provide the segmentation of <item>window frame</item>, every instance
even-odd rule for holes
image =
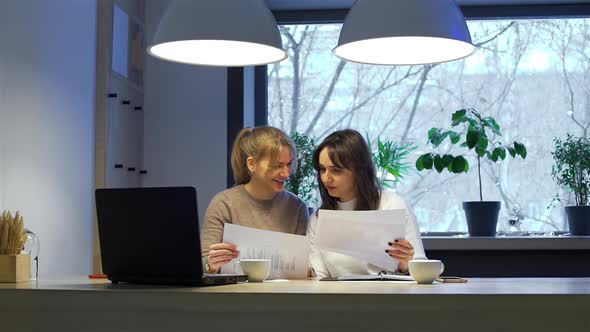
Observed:
[[[467,20],[514,19],[571,18],[590,18],[590,3],[586,4],[561,4],[539,5],[497,5],[475,6],[459,6]],[[291,24],[318,24],[343,23],[349,9],[332,9],[328,10],[290,10],[272,11],[278,25]],[[266,74],[268,66],[258,66],[254,84],[256,93],[255,98],[255,126],[268,125],[268,84]],[[539,239],[552,239],[559,238],[565,240],[571,238],[572,246],[580,250],[590,250],[590,238],[568,237],[530,237],[494,237],[487,239],[496,243],[487,248],[494,247],[501,251],[507,242],[514,242],[510,247],[517,250],[522,246],[522,250],[530,249],[530,245],[523,242],[529,239],[538,243]],[[442,247],[446,250],[480,250],[481,241],[466,241],[464,237],[455,238],[444,234],[433,236],[423,236],[426,248],[434,246],[439,251]],[[549,248],[555,242],[547,242]],[[264,94],[257,92],[263,90]],[[553,250],[559,250],[556,246]],[[449,235],[454,232],[448,232]]]

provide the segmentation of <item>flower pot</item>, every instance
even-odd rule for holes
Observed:
[[[590,206],[566,206],[565,210],[569,226],[570,235],[577,236],[590,236]]]
[[[30,270],[31,266],[30,261],[30,255],[0,255],[0,282],[17,282],[28,281],[30,278]]]
[[[463,208],[465,213],[469,234],[471,236],[495,236],[499,212],[501,207],[501,202],[497,201],[473,201],[469,202],[463,202]]]

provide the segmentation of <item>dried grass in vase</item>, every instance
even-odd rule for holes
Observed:
[[[3,211],[0,220],[0,255],[17,255],[21,253],[26,239],[26,233],[22,216],[17,211],[14,217],[12,215],[10,211]]]

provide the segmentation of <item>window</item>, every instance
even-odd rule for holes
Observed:
[[[117,5],[114,5],[113,24],[112,64],[112,70],[127,78],[128,76],[128,56],[129,18],[126,12]]]
[[[341,24],[282,25],[281,29],[285,49],[289,51],[290,59],[268,67],[268,123],[290,133],[299,132],[322,139],[332,131],[351,127],[369,135],[373,143],[378,139],[414,143],[417,148],[406,158],[412,169],[393,189],[402,195],[415,210],[423,232],[465,232],[467,228],[462,207],[462,201],[479,200],[479,191],[474,159],[468,159],[472,168],[469,173],[457,175],[433,171],[417,172],[413,165],[419,155],[432,149],[426,143],[428,130],[433,127],[450,128],[451,113],[461,108],[474,107],[484,115],[495,117],[504,132],[497,140],[507,144],[516,140],[525,144],[529,153],[526,160],[508,158],[501,163],[484,162],[482,169],[483,199],[502,201],[498,229],[505,232],[559,232],[568,230],[563,208],[569,202],[567,194],[552,208],[548,208],[559,189],[551,177],[553,137],[564,137],[567,133],[588,137],[590,125],[590,18],[563,19],[484,20],[468,22],[474,44],[480,45],[475,54],[461,61],[423,66],[370,66],[344,62],[333,55]],[[450,145],[443,145],[437,151],[461,152]],[[514,226],[508,222],[512,219],[522,220]]]
[[[144,23],[137,17],[129,14],[115,3],[113,9],[112,51],[111,57],[112,65],[112,71],[116,73],[139,87],[143,86],[143,60],[145,51],[144,38]],[[143,9],[137,9],[138,13]],[[137,2],[141,4],[144,2]]]

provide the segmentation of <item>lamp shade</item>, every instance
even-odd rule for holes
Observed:
[[[459,59],[474,53],[475,47],[471,42],[470,34],[464,16],[454,0],[357,0],[345,19],[340,35],[338,45],[332,53],[343,59],[355,62],[373,64],[403,65],[426,64],[444,62]]]
[[[148,48],[148,53],[158,58],[174,62],[210,66],[225,66],[229,67],[259,65],[277,62],[285,59],[288,55],[282,48],[281,36],[273,15],[262,0],[173,0],[159,23],[152,42]]]

